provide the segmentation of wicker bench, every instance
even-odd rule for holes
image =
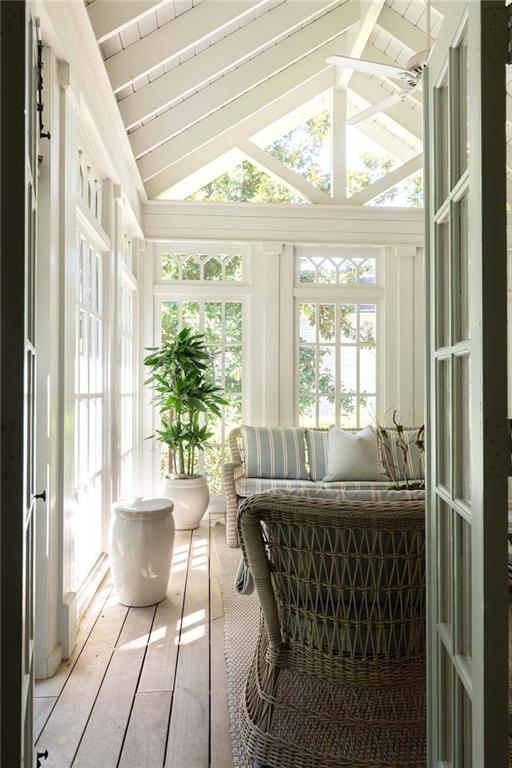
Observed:
[[[247,500],[240,507],[238,526],[244,556],[252,572],[262,612],[259,640],[241,704],[240,725],[245,747],[254,764],[280,768],[310,768],[334,766],[397,768],[425,768],[426,759],[425,598],[425,540],[424,505],[422,501],[368,502],[342,502],[265,493]]]

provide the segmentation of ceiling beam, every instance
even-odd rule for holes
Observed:
[[[421,29],[410,22],[388,5],[385,5],[377,23],[396,40],[401,43],[412,52],[418,52],[426,49],[426,35]]]
[[[199,43],[207,37],[261,5],[266,0],[227,0],[220,2],[213,0],[206,0],[198,5],[106,60],[105,64],[114,92],[123,88],[141,76],[181,53],[192,45]]]
[[[137,165],[144,181],[161,172],[162,170],[198,147],[225,132],[232,131],[235,126],[252,119],[260,109],[266,109],[270,103],[281,98],[286,94],[296,88],[300,88],[307,80],[330,67],[326,63],[326,57],[338,53],[342,47],[342,41],[334,41],[328,43],[268,80],[262,83],[229,104],[213,113],[139,159]]]
[[[360,20],[355,38],[351,47],[348,55],[354,58],[359,58],[361,57],[372,32],[380,16],[385,0],[373,0],[370,2],[360,2]],[[346,89],[350,81],[352,74],[352,70],[345,68],[337,68],[341,72],[336,83],[336,88],[342,90]]]
[[[98,43],[102,42],[111,36],[122,31],[133,23],[138,21],[164,4],[167,0],[132,0],[128,2],[124,0],[96,0],[87,6],[88,14]]]
[[[357,20],[357,6],[353,1],[336,8],[235,69],[139,128],[129,135],[135,157],[139,157],[228,104],[278,73],[286,73],[292,65],[305,57],[309,53],[325,46],[325,43],[340,35]]]
[[[397,184],[422,168],[423,160],[422,154],[420,153],[360,191],[354,194],[347,199],[347,204],[352,205],[363,205],[367,203],[386,192]]]
[[[332,204],[333,200],[328,194],[317,188],[303,177],[281,162],[250,140],[239,141],[237,146],[249,160],[280,183],[289,188],[310,203],[317,204]]]
[[[332,81],[330,69],[326,68],[321,72],[302,83],[296,88],[271,101],[268,105],[233,127],[229,130],[216,135],[180,157],[158,174],[147,181],[145,186],[149,198],[153,198],[196,173],[203,167],[211,163],[219,156],[224,154],[236,146],[237,142],[247,138],[257,133],[324,91],[330,86]]]
[[[305,23],[333,3],[333,0],[311,0],[306,2],[282,3],[209,47],[170,71],[162,75],[119,102],[119,108],[125,125],[128,129],[180,99],[189,95],[230,68],[258,53],[263,47],[267,47],[284,35],[291,32],[299,25]]]

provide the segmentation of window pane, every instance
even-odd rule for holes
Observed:
[[[300,304],[299,327],[299,337],[301,342],[316,342],[316,304]]]
[[[339,320],[340,336],[342,341],[357,341],[357,305],[349,304],[341,304],[339,311]]]

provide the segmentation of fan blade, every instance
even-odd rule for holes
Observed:
[[[354,125],[374,115],[384,111],[394,104],[404,99],[409,94],[413,92],[416,88],[411,88],[396,93],[381,101],[359,112],[345,122],[346,126]]]
[[[358,59],[345,56],[329,56],[326,61],[330,64],[347,68],[360,72],[372,75],[376,75],[387,78],[392,78],[405,80],[416,79],[415,75],[409,71],[398,66],[388,65],[364,59]]]

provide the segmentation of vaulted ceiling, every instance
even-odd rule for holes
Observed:
[[[347,96],[334,103],[343,106],[341,120],[403,88],[399,81],[346,70],[339,72],[325,60],[335,53],[405,66],[411,55],[426,48],[424,0],[160,0],[93,0],[87,4],[89,16],[148,197],[155,198],[170,188],[178,188],[188,179],[203,183],[219,173],[218,159],[235,150],[315,203],[332,202],[331,198],[317,194],[304,181],[252,141],[253,136],[331,89]],[[403,163],[386,188],[421,167],[422,95],[417,91],[357,127]],[[443,19],[435,2],[431,12],[431,37],[435,41]]]

